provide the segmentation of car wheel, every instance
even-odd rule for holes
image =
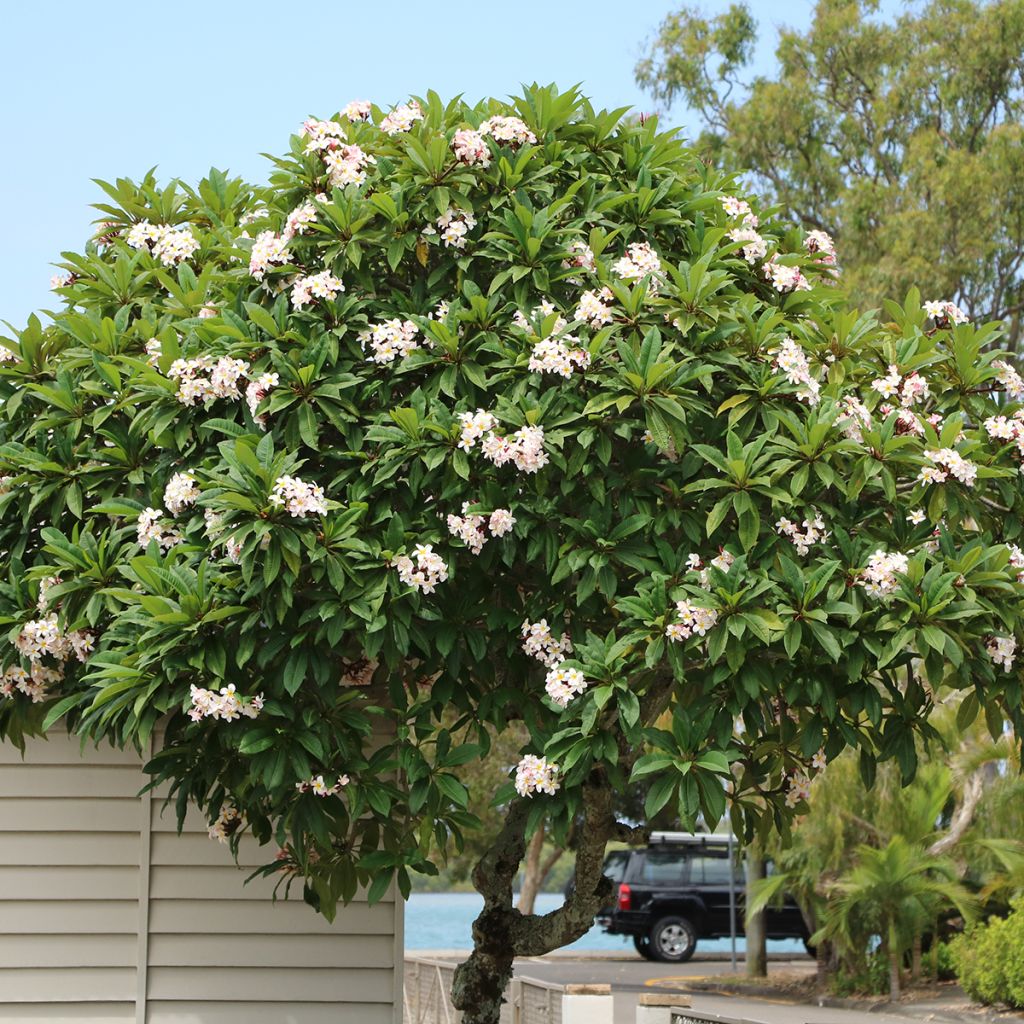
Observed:
[[[649,937],[645,935],[633,937],[633,943],[637,952],[644,958],[648,960],[654,960],[656,959],[652,951]]]
[[[689,920],[680,916],[667,916],[655,922],[649,934],[650,950],[652,959],[664,962],[681,963],[690,960],[696,948],[697,937],[696,930]]]

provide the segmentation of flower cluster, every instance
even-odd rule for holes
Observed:
[[[752,211],[749,202],[734,196],[725,195],[717,198],[727,216],[734,219],[739,217],[745,226],[755,228],[759,226],[759,221],[757,217]]]
[[[688,599],[676,601],[676,606],[679,622],[671,623],[666,627],[665,634],[671,641],[680,641],[685,640],[696,634],[703,637],[718,621],[718,612],[713,609],[704,608],[696,605]]]
[[[785,265],[778,262],[777,256],[773,256],[770,260],[762,264],[762,271],[773,286],[779,293],[802,290],[809,290],[811,286],[798,266]]]
[[[376,158],[366,152],[358,145],[343,144],[331,149],[324,158],[324,165],[328,175],[330,185],[334,188],[343,188],[350,185],[360,185],[365,181],[369,167],[376,163]]]
[[[367,357],[372,361],[379,364],[387,364],[406,356],[418,347],[417,339],[418,327],[411,321],[394,318],[372,326],[358,336],[364,350],[368,344],[372,351]]]
[[[923,455],[935,465],[922,467],[917,480],[926,485],[945,482],[951,475],[965,486],[972,487],[977,477],[978,467],[973,463],[963,458],[955,449],[946,448],[938,450],[926,450]]]
[[[1008,546],[1010,555],[1009,562],[1010,566],[1017,570],[1017,583],[1024,583],[1024,551],[1017,545],[1012,544]]]
[[[190,257],[200,247],[189,227],[177,228],[163,224],[153,225],[146,219],[132,226],[126,238],[127,244],[132,248],[138,250],[146,248],[164,265],[170,267]]]
[[[415,122],[423,119],[422,109],[417,101],[414,100],[407,104],[399,105],[383,118],[379,127],[387,134],[392,135],[409,131]]]
[[[209,825],[208,830],[209,838],[218,840],[222,843],[226,843],[230,837],[242,827],[244,819],[238,809],[232,806],[225,806],[221,808],[217,819]]]
[[[811,230],[804,239],[804,247],[807,252],[818,257],[821,262],[832,267],[836,264],[836,252],[834,240],[828,233],[820,230]]]
[[[266,416],[257,416],[256,412],[259,405],[271,390],[279,384],[279,375],[274,372],[268,372],[260,375],[250,381],[246,388],[245,397],[251,414],[258,423],[265,425]]]
[[[471,503],[465,501],[462,508],[462,517],[450,513],[447,517],[447,526],[450,533],[460,538],[473,553],[478,556],[487,540],[486,527],[488,525],[493,536],[500,537],[511,530],[516,520],[508,509],[496,509],[487,519],[482,515],[472,515],[467,513]]]
[[[898,366],[894,364],[889,364],[887,376],[873,380],[871,385],[872,389],[885,398],[898,398],[903,408],[908,408],[916,404],[924,402],[930,395],[929,387],[926,381],[915,371],[904,377],[900,371]]]
[[[707,589],[710,585],[709,568],[713,567],[724,573],[728,572],[736,559],[732,553],[723,548],[718,555],[711,559],[707,567],[705,567],[698,553],[692,553],[687,556],[686,562],[687,572],[695,572],[699,574],[700,585]]]
[[[493,137],[497,142],[515,148],[527,143],[534,144],[537,140],[535,135],[525,123],[520,118],[512,116],[494,116],[482,122],[479,129],[480,133]]]
[[[1004,360],[994,360],[992,365],[997,371],[997,379],[1011,399],[1017,399],[1024,398],[1024,380],[1017,370]]]
[[[869,557],[868,563],[857,582],[861,586],[873,597],[882,598],[892,594],[899,585],[898,575],[907,573],[909,561],[906,554],[890,552],[878,549]]]
[[[628,244],[625,254],[612,266],[613,272],[625,280],[632,281],[638,281],[648,275],[652,275],[652,285],[660,274],[662,269],[660,260],[657,254],[646,241]]]
[[[447,580],[448,576],[447,566],[443,559],[433,551],[432,545],[419,545],[414,549],[413,558],[402,556],[395,560],[394,564],[397,569],[401,582],[426,594],[433,593],[437,585]]]
[[[767,242],[754,228],[737,228],[729,231],[728,236],[731,241],[744,243],[740,251],[747,263],[752,266],[764,259],[767,253]]]
[[[50,683],[59,681],[61,677],[60,672],[33,663],[31,673],[18,665],[13,665],[6,669],[0,677],[0,696],[13,699],[15,693],[20,692],[30,699],[31,703],[42,703],[49,695],[48,687]]]
[[[450,207],[436,221],[437,228],[441,233],[440,237],[446,246],[461,250],[465,247],[467,233],[474,228],[477,222],[472,212],[454,207]],[[434,229],[428,228],[423,233],[435,234]]]
[[[545,688],[547,694],[554,702],[564,708],[578,695],[583,694],[589,685],[582,672],[573,668],[566,668],[562,665],[556,665],[549,670],[546,677]]]
[[[491,432],[482,444],[483,455],[496,465],[501,466],[511,461],[521,471],[527,473],[535,473],[548,464],[549,458],[543,448],[544,442],[544,432],[542,427],[523,426],[510,437],[504,437]]]
[[[303,122],[300,134],[308,140],[304,152],[308,154],[328,150],[333,148],[340,144],[339,140],[345,137],[345,127],[339,122],[333,120],[329,121],[310,118]]]
[[[774,364],[786,377],[789,383],[800,386],[802,390],[798,393],[798,397],[812,406],[817,405],[820,400],[820,383],[812,374],[806,353],[796,341],[788,337],[783,339],[774,355]]]
[[[461,425],[461,433],[458,448],[468,451],[475,447],[476,441],[485,434],[493,430],[497,424],[495,417],[490,413],[478,408],[475,413],[460,413],[459,418]]]
[[[289,239],[297,235],[304,234],[308,227],[316,222],[316,210],[312,203],[307,201],[301,204],[290,212],[286,219],[283,237]]]
[[[802,524],[802,529],[794,522],[785,517],[780,518],[775,525],[779,534],[786,537],[792,542],[800,556],[806,556],[809,552],[810,546],[816,543],[824,542],[830,534],[825,528],[824,520],[819,513],[813,512]]]
[[[254,241],[250,252],[249,271],[250,275],[258,281],[262,281],[268,269],[289,263],[292,257],[287,248],[289,239],[278,235],[272,231],[268,230],[259,233]]]
[[[462,129],[455,132],[452,142],[452,149],[455,156],[458,161],[470,166],[477,165],[483,168],[488,167],[491,161],[491,154],[488,144],[480,132],[469,129]]]
[[[1011,670],[1015,657],[1017,642],[1014,637],[994,637],[989,638],[986,644],[986,651],[995,665],[1000,666],[1007,672]]]
[[[83,663],[94,648],[94,640],[90,632],[79,630],[66,634],[61,631],[56,614],[52,614],[39,619],[26,622],[14,641],[14,645],[19,654],[34,663],[40,663],[44,657],[48,656],[59,662],[65,662],[73,653]]]
[[[923,308],[927,316],[931,317],[936,327],[940,329],[947,328],[953,325],[967,323],[970,318],[956,305],[950,301],[928,301],[923,303]]]
[[[571,242],[568,248],[571,257],[562,263],[568,268],[576,267],[592,272],[596,270],[596,264],[594,255],[590,246],[581,240]]]
[[[562,663],[568,654],[572,653],[573,647],[567,634],[556,640],[551,632],[546,619],[542,619],[535,623],[531,623],[527,620],[522,623],[521,634],[524,638],[522,646],[525,653],[529,656],[535,658],[548,667],[554,667]]]
[[[792,808],[801,802],[810,798],[810,780],[806,775],[800,772],[796,772],[788,777],[785,800],[787,807]]]
[[[177,516],[186,508],[195,503],[200,495],[200,491],[196,484],[193,474],[189,472],[180,472],[173,475],[165,489],[163,499],[165,505],[172,515]]]
[[[365,121],[369,120],[372,110],[372,105],[370,101],[362,100],[351,101],[342,109],[342,114],[350,121]]]
[[[579,339],[569,334],[558,337],[552,336],[538,342],[533,348],[528,366],[529,370],[536,372],[557,374],[566,378],[571,378],[574,368],[584,370],[589,367],[591,360],[590,354],[585,348],[577,347]]]
[[[195,723],[206,717],[226,721],[233,721],[243,717],[255,719],[263,709],[264,701],[262,694],[249,698],[244,697],[236,692],[234,683],[224,687],[218,692],[198,687],[193,684],[190,688],[191,706],[187,714]]]
[[[598,290],[589,290],[582,293],[575,312],[576,319],[587,321],[591,326],[600,326],[611,323],[613,316],[609,303],[613,301],[613,294],[609,288],[605,287]]]
[[[349,784],[350,780],[348,776],[343,774],[338,776],[336,782],[328,785],[323,775],[319,774],[307,780],[300,781],[295,784],[296,790],[301,793],[311,793],[322,798],[338,795],[343,787]]]
[[[276,479],[268,502],[275,507],[283,507],[293,518],[304,518],[309,515],[326,515],[327,511],[323,489],[319,485],[305,482],[295,477],[284,475]]]
[[[556,777],[559,769],[557,764],[548,762],[546,758],[533,755],[525,755],[516,766],[515,788],[517,793],[522,797],[531,796],[535,793],[555,794],[560,787]]]
[[[841,402],[841,412],[836,422],[837,427],[843,432],[846,437],[859,443],[863,443],[863,430],[872,428],[872,417],[870,412],[862,402],[854,396],[845,396]]]
[[[215,362],[208,355],[189,359],[176,359],[168,370],[168,377],[178,380],[177,400],[184,405],[193,406],[202,400],[206,405],[217,399],[226,398],[234,400],[242,397],[237,382],[248,373],[249,365],[246,361],[223,356]]]
[[[345,290],[343,282],[328,270],[324,270],[315,274],[299,277],[292,283],[291,300],[294,309],[301,309],[308,305],[315,299],[333,300],[337,295]]]
[[[145,550],[149,545],[154,539],[164,551],[168,550],[178,544],[183,542],[184,538],[174,529],[162,523],[164,513],[162,509],[147,507],[139,515],[137,522],[137,535],[139,545]]]

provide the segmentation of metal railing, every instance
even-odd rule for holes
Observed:
[[[461,1024],[462,1014],[452,1005],[451,990],[456,964],[446,961],[406,957],[404,965],[403,1004],[403,1024]],[[564,986],[529,978],[514,978],[506,991],[501,1013],[501,1024],[562,1024],[562,1002]]]

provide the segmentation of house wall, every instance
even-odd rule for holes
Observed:
[[[146,781],[137,755],[107,748],[80,750],[79,741],[55,734],[45,741],[31,742],[23,759],[15,748],[0,743],[0,1022],[190,1024],[401,1024],[402,905],[390,898],[370,908],[363,900],[342,908],[331,925],[302,902],[300,893],[273,903],[270,879],[242,884],[250,869],[268,861],[268,850],[243,842],[237,868],[226,846],[210,839],[199,816],[189,817],[183,835],[177,835],[174,807],[164,808],[159,796],[137,795]]]

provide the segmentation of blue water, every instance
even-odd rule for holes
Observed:
[[[475,893],[414,893],[407,903],[405,918],[405,950],[469,950],[472,946],[471,924],[482,907],[482,897]],[[618,951],[634,953],[632,940],[628,937],[605,934],[599,927],[595,927],[566,949],[582,951]],[[563,903],[562,894],[539,894],[535,909],[537,913],[547,913]],[[729,952],[731,940],[727,939],[699,940],[698,952]],[[769,952],[803,952],[803,945],[795,940],[769,941]],[[745,940],[737,938],[737,949],[742,953]]]

